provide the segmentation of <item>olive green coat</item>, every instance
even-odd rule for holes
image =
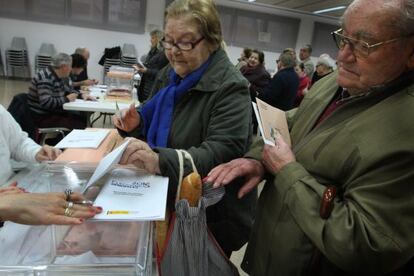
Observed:
[[[298,109],[288,112],[288,118],[294,151],[297,161],[286,165],[274,178],[270,176],[260,196],[256,220],[246,254],[243,267],[253,275],[309,275],[311,259],[315,253],[315,245],[323,254],[318,275],[379,275],[392,272],[407,263],[414,255],[414,84],[383,99],[376,91],[361,97],[350,98],[324,121],[312,130],[319,116],[332,99],[337,89],[336,72],[316,84],[303,101]],[[337,185],[340,194],[335,199],[333,211],[328,219],[321,219],[319,212],[321,197],[327,185]],[[258,143],[247,155],[260,161],[262,148]]]
[[[219,49],[215,53],[208,68],[196,86],[191,89],[175,104],[168,142],[168,148],[158,148],[154,149],[159,153],[159,161],[161,174],[169,177],[169,199],[175,197],[179,170],[177,152],[173,149],[185,149],[190,153],[201,176],[205,177],[211,169],[218,165],[243,156],[250,146],[251,138],[251,105],[247,82],[240,73],[229,60],[225,51]],[[207,221],[218,242],[226,252],[239,249],[248,239],[253,221],[257,197],[255,193],[241,200],[237,200],[237,191],[242,183],[240,182],[227,186],[224,198],[217,204],[207,209]],[[168,73],[171,67],[167,66],[158,75],[152,91],[156,93],[159,89],[168,85]],[[190,172],[191,164],[187,162],[185,175]]]

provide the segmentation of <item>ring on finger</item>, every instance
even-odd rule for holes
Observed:
[[[68,207],[69,208],[65,208],[64,215],[70,217],[74,214],[74,210]]]
[[[68,203],[67,201],[67,206],[65,207],[69,209],[72,208],[74,205],[74,203],[70,201]]]
[[[73,192],[71,189],[66,189],[64,192],[66,196],[66,201],[69,201],[70,199],[70,197]]]

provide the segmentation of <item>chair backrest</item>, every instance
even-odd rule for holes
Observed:
[[[8,110],[14,118],[19,124],[23,130],[27,132],[30,138],[36,141],[36,130],[31,114],[30,108],[27,102],[28,94],[26,93],[21,93],[14,96],[8,108]]]

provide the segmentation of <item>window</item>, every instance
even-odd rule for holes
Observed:
[[[4,17],[44,22],[50,22],[58,24],[65,24],[86,27],[136,33],[145,33],[146,0],[52,0],[16,0],[10,1],[4,0],[0,0],[0,16]]]

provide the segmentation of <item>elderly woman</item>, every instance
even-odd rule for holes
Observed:
[[[248,80],[250,84],[249,88],[250,92],[251,101],[256,102],[255,98],[262,93],[264,89],[270,82],[270,74],[266,70],[264,66],[264,52],[254,49],[251,54],[249,58],[246,66],[243,66],[240,70],[244,77]],[[258,124],[255,116],[253,114],[252,118],[253,124],[253,131],[256,135],[257,132]]]
[[[183,0],[174,2],[167,8],[165,28],[165,37],[163,43],[170,65],[161,71],[156,81],[153,91],[154,95],[137,111],[132,105],[128,110],[124,110],[121,117],[114,116],[114,123],[118,128],[128,132],[135,130],[139,136],[147,141],[135,140],[129,144],[121,159],[121,163],[131,163],[150,172],[169,177],[169,195],[171,200],[176,192],[179,171],[178,158],[175,149],[185,149],[190,153],[201,176],[205,177],[213,167],[243,154],[250,144],[250,131],[251,110],[247,82],[234,67],[221,47],[222,35],[218,13],[212,0],[199,1]],[[236,181],[234,187],[227,189],[224,198],[217,204],[207,209],[207,223],[218,242],[227,255],[241,247],[247,240],[253,220],[256,198],[255,193],[244,199],[237,199],[237,192],[240,182]],[[185,168],[190,168],[191,164],[185,164]]]

